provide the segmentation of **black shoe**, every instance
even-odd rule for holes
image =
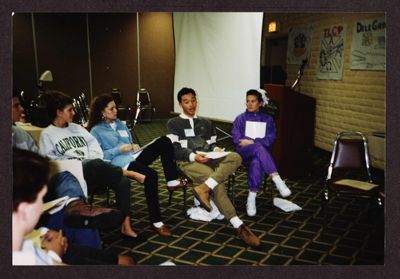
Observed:
[[[65,209],[64,212],[64,224],[69,227],[74,228],[89,228],[102,229],[113,228],[121,225],[124,218],[120,211],[115,209],[97,207],[88,205],[82,200],[72,201]]]

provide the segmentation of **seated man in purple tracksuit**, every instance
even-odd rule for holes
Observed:
[[[272,117],[260,111],[260,109],[263,105],[263,101],[262,94],[256,90],[249,90],[247,93],[246,102],[247,110],[243,113],[237,116],[233,124],[232,133],[233,141],[235,145],[235,149],[242,157],[244,162],[248,167],[248,179],[249,193],[246,207],[248,216],[252,216],[256,215],[256,195],[260,188],[264,173],[271,177],[282,197],[287,197],[291,195],[291,192],[279,175],[275,164],[269,150],[273,143],[276,137],[276,131],[274,122]]]

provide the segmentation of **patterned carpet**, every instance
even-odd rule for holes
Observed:
[[[383,209],[372,217],[368,213],[368,201],[340,198],[332,199],[328,211],[330,223],[322,230],[323,219],[319,211],[321,198],[330,153],[316,149],[314,156],[314,171],[299,180],[285,180],[293,193],[288,199],[302,207],[301,211],[287,213],[273,206],[271,195],[279,196],[274,186],[268,180],[266,193],[260,192],[257,198],[257,216],[247,217],[245,206],[247,195],[246,173],[237,171],[234,188],[236,209],[239,216],[261,240],[262,244],[258,249],[247,247],[236,235],[236,231],[227,220],[206,222],[192,220],[186,217],[183,207],[183,191],[176,191],[173,196],[171,205],[168,205],[168,193],[165,187],[165,181],[160,161],[156,161],[152,166],[156,169],[160,177],[159,198],[164,223],[171,229],[173,237],[162,237],[153,232],[150,227],[145,199],[142,185],[132,181],[131,197],[132,205],[132,227],[142,235],[140,239],[134,241],[121,238],[118,229],[101,232],[105,249],[132,256],[139,264],[150,265],[158,265],[169,260],[178,265],[199,265],[203,266],[214,265],[384,265],[384,228]],[[166,120],[156,120],[150,123],[139,123],[135,129],[134,136],[142,145],[154,138],[166,133],[165,126]],[[105,204],[105,195],[96,195],[94,203],[100,205]],[[187,209],[194,205],[191,191],[187,192]],[[383,184],[383,175],[381,171],[374,170],[373,175]],[[219,143],[229,149],[233,148],[229,138]],[[229,124],[219,124],[224,130],[229,131]],[[111,192],[111,203],[115,197]]]

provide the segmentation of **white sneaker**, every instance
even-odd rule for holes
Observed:
[[[247,201],[246,207],[247,215],[251,217],[256,215],[256,205],[255,201],[253,202],[251,202]]]
[[[291,191],[284,182],[282,183],[277,183],[276,186],[281,196],[282,197],[284,198],[289,196],[291,195]]]

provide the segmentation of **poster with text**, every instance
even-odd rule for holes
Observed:
[[[304,27],[298,27],[300,28],[295,27],[290,30],[288,37],[287,60],[287,64],[295,64],[299,65],[303,63],[303,61],[309,58],[311,49],[311,43],[314,27],[311,25]]]
[[[321,35],[321,42],[319,54],[318,58],[317,71],[317,79],[325,79],[340,80],[342,79],[344,59],[344,43],[346,32],[346,25],[342,24],[337,24],[323,29]]]
[[[385,35],[386,29],[386,22],[384,17],[372,19],[356,21],[353,29],[351,51],[351,64],[350,68],[353,70],[385,70],[386,66],[386,39]]]

